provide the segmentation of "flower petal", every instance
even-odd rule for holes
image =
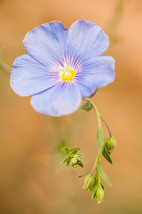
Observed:
[[[102,87],[110,83],[114,80],[115,76],[114,68],[114,64],[115,62],[113,58],[109,56],[103,56],[99,57],[96,57],[87,61],[84,61],[82,68],[83,69],[82,72],[78,78],[78,79],[77,83],[80,88],[81,92],[81,95],[84,97],[90,97],[95,91],[98,87]]]
[[[66,51],[68,56],[83,61],[87,56],[87,58],[91,58],[95,56],[99,56],[103,54],[105,52],[109,45],[109,41],[108,37],[101,28],[92,22],[83,20],[79,20],[79,21],[74,22],[71,26],[68,32],[67,43],[67,47]]]
[[[15,92],[17,94],[21,96],[29,96],[38,93],[51,87],[56,84],[58,80],[57,81],[58,77],[57,74],[51,73],[49,72],[49,68],[44,66],[32,58],[31,56],[27,55],[23,55],[19,57],[14,61],[14,62],[11,74],[11,78],[10,83],[12,88]]]
[[[31,31],[27,33],[25,37],[23,42],[24,44],[24,46],[28,53],[30,55],[35,59],[40,62],[44,65],[47,65],[50,61],[50,63],[53,61],[61,61],[64,56],[64,48],[67,35],[68,31],[64,27],[64,25],[60,22],[55,22],[57,21],[53,22],[47,23],[35,28]]]
[[[31,103],[34,109],[38,112],[49,115],[54,116],[60,116],[73,113],[75,111],[78,109],[81,103],[82,99],[78,86],[75,84],[65,84],[67,83],[61,85],[57,85],[39,94],[33,96],[31,100]]]

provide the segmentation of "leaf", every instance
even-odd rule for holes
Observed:
[[[78,165],[83,168],[85,167],[83,165],[82,162],[77,162],[77,166]]]
[[[64,147],[64,152],[67,154],[71,153],[70,154],[78,151],[79,150],[81,149],[79,148],[72,148]]]
[[[91,192],[91,198],[94,199],[95,198],[95,194],[98,187],[98,183],[96,181],[95,184],[92,189]]]
[[[61,141],[61,147],[63,147],[63,149],[66,145],[66,141],[67,140],[63,139]]]
[[[78,176],[80,178],[87,175],[91,174],[92,171],[89,172],[82,175]]]
[[[108,185],[112,186],[112,185],[109,179],[105,173],[102,167],[101,161],[98,161],[97,166],[98,173],[100,174],[100,175]]]
[[[67,161],[67,166],[69,166],[71,159]]]
[[[100,152],[102,152],[104,143],[103,136],[103,130],[101,126],[99,126],[97,130],[97,138],[96,143],[98,148]]]
[[[70,161],[71,159],[70,155],[68,155],[63,161],[63,163]]]
[[[78,156],[81,158],[83,158],[83,155],[78,153]]]
[[[61,141],[59,145],[58,144],[57,148],[59,152],[64,152],[65,154],[65,150],[64,149],[66,145],[66,140],[65,139],[61,139]]]
[[[104,186],[101,182],[100,184],[101,186],[104,191]]]
[[[104,146],[102,153],[105,158],[108,162],[112,164],[112,161],[110,156],[107,150],[106,146]]]
[[[84,110],[88,112],[92,109],[92,105],[91,105],[90,101],[88,101],[80,108],[83,110]]]
[[[68,154],[72,155],[75,155],[80,148],[79,149],[75,149],[71,152]]]

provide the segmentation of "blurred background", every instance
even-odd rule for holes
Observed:
[[[67,29],[75,20],[82,19],[90,20],[101,26],[110,37],[111,44],[105,55],[110,55],[114,57],[116,61],[116,72],[117,74],[115,82],[104,88],[100,89],[93,99],[101,114],[108,123],[114,136],[117,140],[117,147],[112,154],[113,164],[111,167],[106,161],[103,161],[103,166],[113,185],[109,187],[105,183],[105,194],[104,203],[98,206],[95,199],[92,201],[89,193],[82,190],[83,178],[78,178],[77,176],[88,171],[92,168],[97,151],[95,142],[96,136],[97,122],[96,117],[93,111],[88,113],[79,110],[72,115],[59,118],[54,118],[47,116],[41,115],[34,111],[30,104],[30,98],[17,97],[10,87],[9,82],[9,76],[0,70],[0,184],[0,214],[60,214],[64,213],[73,214],[108,214],[125,214],[142,213],[142,154],[142,62],[142,0],[92,0],[29,0],[0,0],[0,47],[5,46],[4,57],[5,62],[11,66],[16,57],[25,53],[22,41],[26,33],[40,24],[56,20],[62,21]],[[70,145],[76,147],[81,147],[81,153],[84,154],[84,163],[85,169],[78,169],[74,170],[61,164],[62,157],[57,150],[62,136]],[[107,132],[104,126],[104,132],[107,136]]]

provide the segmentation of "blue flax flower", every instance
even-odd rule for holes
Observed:
[[[109,45],[109,41],[108,37],[100,27],[90,21],[80,20],[73,23],[69,29],[70,30],[65,29],[63,24],[57,21],[44,24],[27,33],[23,42],[26,50],[28,54],[18,57],[14,62],[11,75],[11,86],[15,93],[21,96],[32,96],[31,103],[35,110],[41,113],[53,116],[60,116],[72,113],[78,109],[81,103],[83,97],[90,97],[95,91],[99,87],[105,86],[114,80],[115,76],[114,69],[114,59],[109,56],[100,56],[105,52]]]

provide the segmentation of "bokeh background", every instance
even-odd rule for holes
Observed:
[[[108,214],[125,214],[142,213],[142,100],[142,0],[136,0],[51,0],[0,0],[0,47],[5,46],[4,57],[5,62],[11,66],[15,58],[20,55],[26,53],[23,46],[22,41],[26,33],[36,26],[46,22],[58,20],[62,21],[68,28],[75,20],[82,19],[90,20],[101,26],[110,37],[111,43],[109,48],[105,55],[110,55],[114,57],[116,61],[116,70],[117,76],[115,82],[104,88],[100,89],[93,99],[99,110],[102,115],[108,123],[114,136],[117,138],[117,146],[115,150],[112,154],[113,165],[111,166],[103,160],[103,166],[113,185],[111,188],[105,185],[105,196],[104,203],[98,206],[95,200],[91,201],[89,193],[82,190],[83,179],[76,176],[88,171],[92,168],[96,154],[95,136],[97,127],[96,118],[94,112],[87,113],[80,110],[71,115],[58,118],[54,118],[38,114],[32,108],[30,104],[30,98],[25,98],[15,95],[9,84],[9,76],[0,70],[0,214],[60,214],[64,213],[73,214]],[[73,170],[71,167],[67,168],[61,164],[62,157],[58,151],[58,147],[61,137],[66,138],[69,145],[77,147],[81,147],[81,152],[85,155],[84,163],[85,169],[79,169]],[[104,126],[105,136],[107,132]]]

